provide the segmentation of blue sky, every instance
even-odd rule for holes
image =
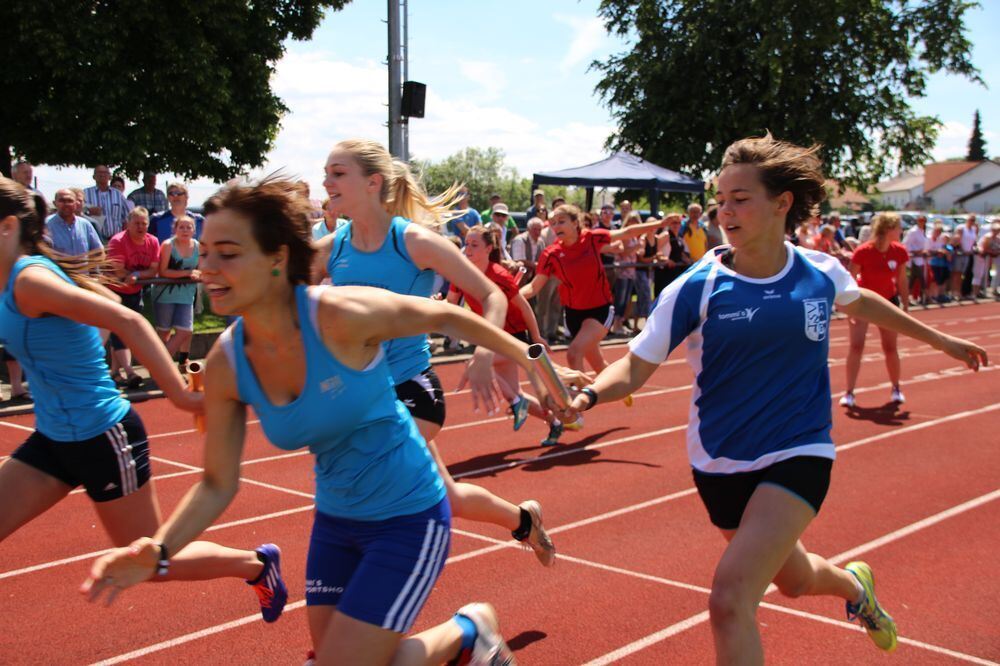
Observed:
[[[523,174],[583,164],[603,158],[603,142],[614,127],[609,113],[592,92],[600,76],[588,71],[589,64],[625,47],[605,33],[596,15],[599,0],[507,0],[503,2],[456,0],[410,0],[409,78],[428,84],[426,118],[411,120],[410,149],[413,157],[440,159],[466,146],[496,146],[505,150],[508,164]],[[356,0],[340,12],[329,13],[310,42],[291,42],[272,83],[290,109],[264,172],[280,168],[310,181],[313,197],[321,197],[322,165],[329,148],[340,138],[359,136],[387,142],[386,117],[386,3],[380,0]],[[980,109],[989,154],[1000,155],[1000,42],[993,33],[1000,24],[1000,0],[985,0],[984,6],[969,13],[967,22],[974,58],[988,89],[956,76],[932,76],[926,97],[911,101],[917,113],[935,115],[944,122],[933,157],[940,159],[964,156],[975,109]],[[46,195],[67,184],[92,185],[89,170],[37,167],[35,172]],[[212,183],[193,183],[191,200],[196,203],[216,189]]]

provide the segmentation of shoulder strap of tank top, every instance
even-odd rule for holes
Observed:
[[[307,287],[307,303],[309,323],[319,339],[322,340],[318,319],[318,308],[323,292],[331,285],[315,285]]]
[[[221,333],[218,339],[218,342],[228,361],[234,373],[236,372],[237,368],[236,352],[235,351],[233,337],[233,330],[238,324],[238,322],[234,322]]]

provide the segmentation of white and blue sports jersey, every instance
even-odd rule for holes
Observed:
[[[828,359],[828,331],[833,304],[846,305],[861,296],[857,284],[835,257],[786,244],[787,263],[777,275],[763,280],[740,276],[720,261],[728,246],[715,247],[662,292],[644,330],[630,342],[630,351],[647,362],[661,364],[681,341],[688,339],[688,361],[696,373],[686,439],[693,468],[709,474],[731,474],[765,468],[779,461],[798,456],[836,457],[831,437],[832,416]]]

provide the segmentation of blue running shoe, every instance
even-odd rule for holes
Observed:
[[[288,598],[287,588],[281,576],[280,561],[281,553],[279,547],[273,544],[264,544],[254,550],[263,559],[264,565],[262,572],[254,581],[247,581],[247,584],[251,585],[258,596],[262,616],[265,622],[274,623],[281,615]]]
[[[527,400],[521,397],[516,404],[511,406],[511,410],[514,418],[513,429],[515,431],[519,430],[523,425],[528,417],[529,409],[529,404]]]
[[[554,423],[550,425],[549,435],[539,444],[543,447],[557,446],[559,437],[562,435],[564,427],[561,423]]]

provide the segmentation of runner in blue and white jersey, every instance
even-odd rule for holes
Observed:
[[[873,292],[859,287],[834,257],[796,248],[784,239],[826,196],[821,166],[815,152],[775,140],[770,136],[739,141],[727,148],[718,182],[718,217],[730,244],[715,248],[664,290],[642,333],[631,342],[629,354],[606,369],[574,398],[573,409],[561,415],[565,420],[601,401],[615,401],[639,389],[675,347],[687,339],[688,360],[696,374],[687,437],[695,484],[712,520],[729,543],[715,571],[709,606],[718,663],[763,663],[763,652],[754,614],[768,585],[773,582],[786,596],[833,595],[846,600],[849,617],[860,621],[878,647],[887,651],[896,648],[896,625],[877,603],[871,570],[864,562],[851,562],[844,570],[805,550],[799,538],[817,514],[828,489],[835,450],[831,437],[831,395],[827,363],[829,324],[833,308],[925,342],[976,369],[987,361],[985,351],[973,344],[936,331],[910,317]]]

